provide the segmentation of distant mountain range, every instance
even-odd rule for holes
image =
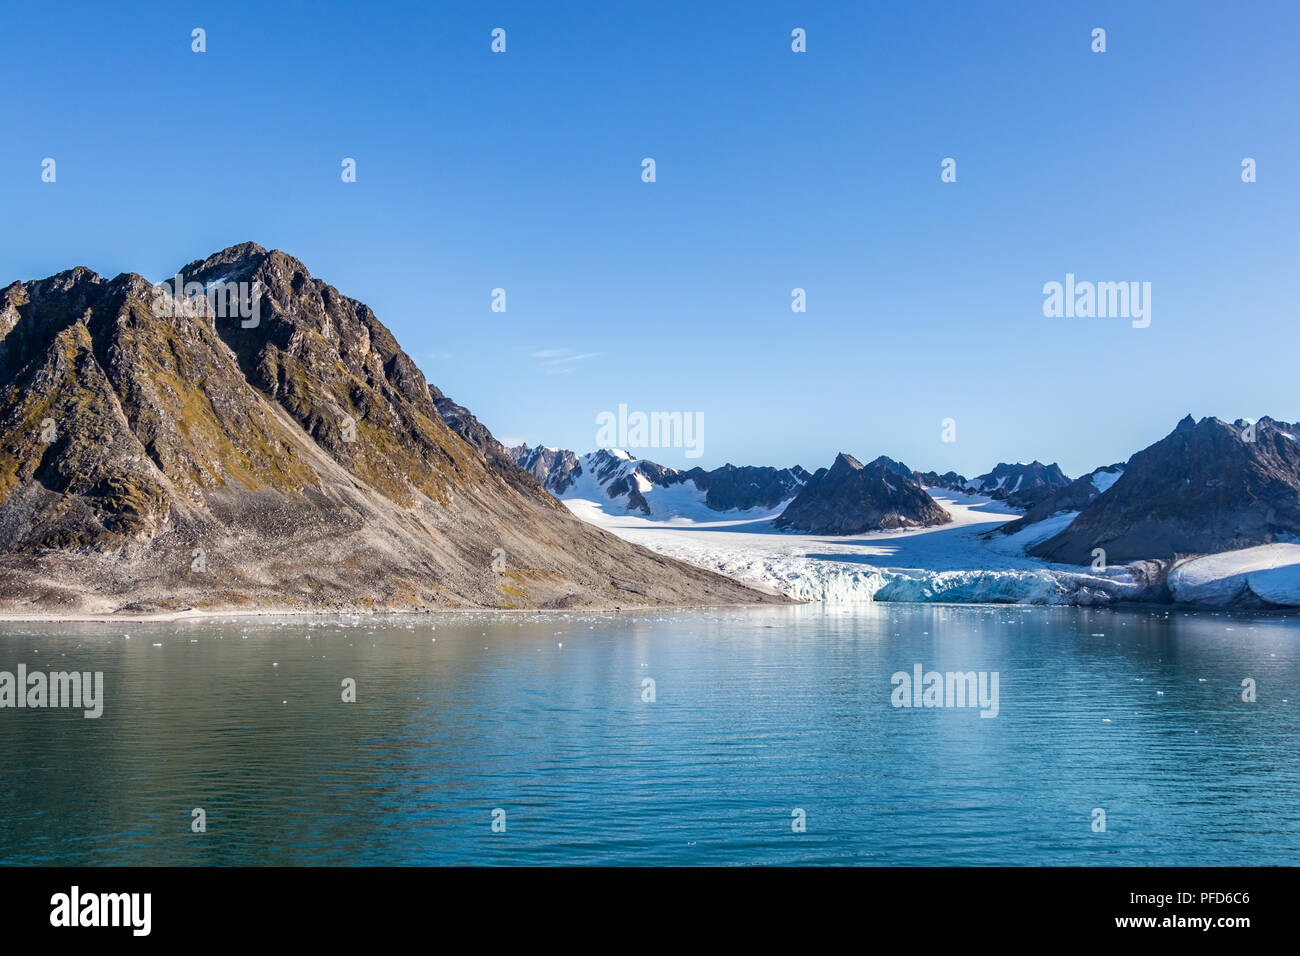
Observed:
[[[1078,512],[1099,495],[1108,490],[1124,471],[1124,464],[1117,463],[1100,467],[1062,487],[1057,487],[1027,510],[1023,517],[1004,524],[997,529],[998,534],[1015,534],[1047,519],[1069,512]]]
[[[926,489],[983,495],[1025,512],[989,534],[1013,535],[1052,519],[1047,536],[1030,546],[1028,554],[1054,562],[1087,565],[1103,554],[1105,562],[1163,561],[1279,542],[1300,541],[1300,426],[1264,417],[1254,424],[1209,418],[1196,422],[1189,416],[1168,436],[1124,462],[1104,465],[1073,481],[1057,465],[1038,462],[1001,463],[973,480],[954,472],[921,472],[883,454],[865,465],[845,452],[811,476],[803,467],[726,466],[713,470],[676,471],[613,449],[578,456],[569,451],[523,446],[509,450],[516,461],[559,497],[600,497],[626,510],[652,517],[672,516],[670,505],[654,510],[654,490],[685,486],[695,492],[700,506],[718,514],[737,509],[771,511],[775,528],[812,534],[839,535],[944,524],[950,517]]]
[[[842,534],[944,523],[949,517],[923,489],[936,488],[987,495],[1023,510],[1071,483],[1058,466],[1035,463],[999,464],[990,472],[971,481],[956,473],[919,472],[883,454],[865,466],[846,452],[814,475],[798,465],[785,468],[725,465],[716,469],[676,470],[616,449],[603,449],[580,456],[571,450],[523,444],[507,450],[512,459],[559,499],[593,495],[649,517],[669,517],[673,505],[666,501],[655,511],[655,490],[680,487],[697,493],[699,507],[718,513],[740,510],[784,511],[777,528],[827,534]]]
[[[515,462],[558,498],[574,497],[581,483],[581,490],[620,503],[624,510],[652,517],[665,517],[673,506],[696,506],[714,512],[772,510],[790,500],[811,476],[800,466],[782,469],[764,466],[738,466],[727,464],[709,471],[699,468],[682,471],[632,457],[628,452],[607,448],[579,456],[572,451],[523,445],[508,450]],[[689,499],[673,495],[673,504],[665,503],[655,510],[656,492],[671,490],[693,494]]]
[[[968,479],[958,473],[914,472],[914,477],[926,487],[981,494],[1000,501],[1005,501],[1013,507],[1026,511],[1058,490],[1070,484],[1070,480],[1055,463],[1048,465],[1033,460],[1033,462],[999,463],[990,471],[973,479]]]

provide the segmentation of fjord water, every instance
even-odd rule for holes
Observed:
[[[878,605],[615,615],[465,614],[414,617],[250,618],[182,624],[0,624],[0,669],[104,671],[105,704],[98,720],[74,710],[0,709],[0,864],[872,864],[939,865],[1294,864],[1300,856],[1300,619],[1277,616],[1046,608]],[[983,719],[978,708],[894,708],[891,674],[924,670],[999,672],[999,714]],[[206,833],[190,832],[193,808],[206,811]],[[342,679],[356,679],[356,703],[342,702]],[[1244,678],[1256,681],[1257,701],[1242,701]],[[1106,832],[1093,832],[1095,808],[1106,811]],[[794,811],[806,814],[806,833],[793,832]],[[496,809],[505,810],[505,833],[492,831]]]

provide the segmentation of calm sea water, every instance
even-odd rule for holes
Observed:
[[[854,607],[596,616],[522,615],[246,620],[180,625],[0,625],[0,669],[103,671],[104,716],[88,721],[77,711],[0,709],[0,863],[11,864],[1296,864],[1300,854],[1300,618],[1046,608],[867,605]],[[924,669],[999,672],[999,714],[990,720],[971,708],[893,708],[891,674]],[[205,809],[207,833],[191,833],[192,809]],[[356,680],[357,702],[342,702],[342,679]],[[1256,681],[1258,700],[1242,701],[1242,679]],[[1106,832],[1093,832],[1094,808],[1106,811]],[[795,810],[803,810],[807,832],[794,833]],[[505,832],[492,831],[497,809],[504,811]]]

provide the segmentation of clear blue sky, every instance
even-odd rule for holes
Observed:
[[[1121,458],[1166,434],[1183,414],[1300,419],[1296,368],[1300,174],[1300,7],[1297,3],[449,3],[424,4],[9,4],[1,47],[0,282],[41,277],[75,265],[160,279],[190,260],[247,239],[297,255],[318,276],[371,305],[433,381],[503,437],[590,450],[602,409],[689,410],[705,415],[704,457],[690,462],[671,448],[643,453],[666,464],[828,464],[837,450],[973,475],[1001,460],[1056,459],[1071,476]],[[1152,326],[1134,330],[1125,319],[1044,319],[1042,285],[1070,272],[1083,279],[1152,282]],[[791,28],[807,29],[808,53],[790,52]],[[808,312],[790,312],[791,288],[807,289]],[[507,53],[489,52],[492,28],[507,29]],[[957,159],[957,183],[940,183],[942,158]],[[191,53],[191,28],[206,29],[208,53]],[[56,158],[57,183],[40,182],[42,158]],[[507,289],[508,312],[490,311],[492,288]],[[1245,156],[1258,160],[1258,183],[1240,181]],[[957,443],[939,441],[943,418],[957,419]],[[1107,53],[1092,54],[1090,31],[1107,29]],[[340,181],[342,158],[357,159],[357,183]],[[657,183],[641,182],[641,159],[656,158]]]

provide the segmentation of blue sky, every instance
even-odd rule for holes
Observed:
[[[7,10],[0,70],[5,145],[0,150],[0,282],[41,277],[75,265],[160,279],[190,260],[247,239],[294,254],[317,276],[372,306],[437,386],[474,411],[498,436],[589,450],[598,412],[618,408],[703,413],[704,456],[688,461],[680,448],[642,452],[668,465],[828,464],[837,451],[976,475],[1000,460],[1057,460],[1071,476],[1128,455],[1166,434],[1183,414],[1300,419],[1295,367],[1300,75],[1294,56],[1300,5],[1203,3],[451,3],[448,4],[21,4]],[[1085,280],[1151,282],[1151,327],[1135,330],[1126,319],[1045,319],[1042,286],[1070,272]],[[191,28],[207,30],[207,53],[191,53]],[[342,158],[357,159],[357,183],[340,181]],[[957,159],[957,182],[940,182],[942,158]],[[792,288],[807,290],[807,313],[791,313]],[[507,30],[507,53],[489,51],[494,27]],[[790,51],[792,28],[807,30],[807,53]],[[1092,28],[1107,29],[1107,52],[1090,51]],[[1258,182],[1241,182],[1242,158],[1257,160]],[[57,160],[57,182],[41,183],[42,158]],[[641,182],[642,157],[656,159],[657,182]],[[941,442],[942,419],[955,418],[957,442]],[[495,287],[507,291],[507,312],[490,311]]]

